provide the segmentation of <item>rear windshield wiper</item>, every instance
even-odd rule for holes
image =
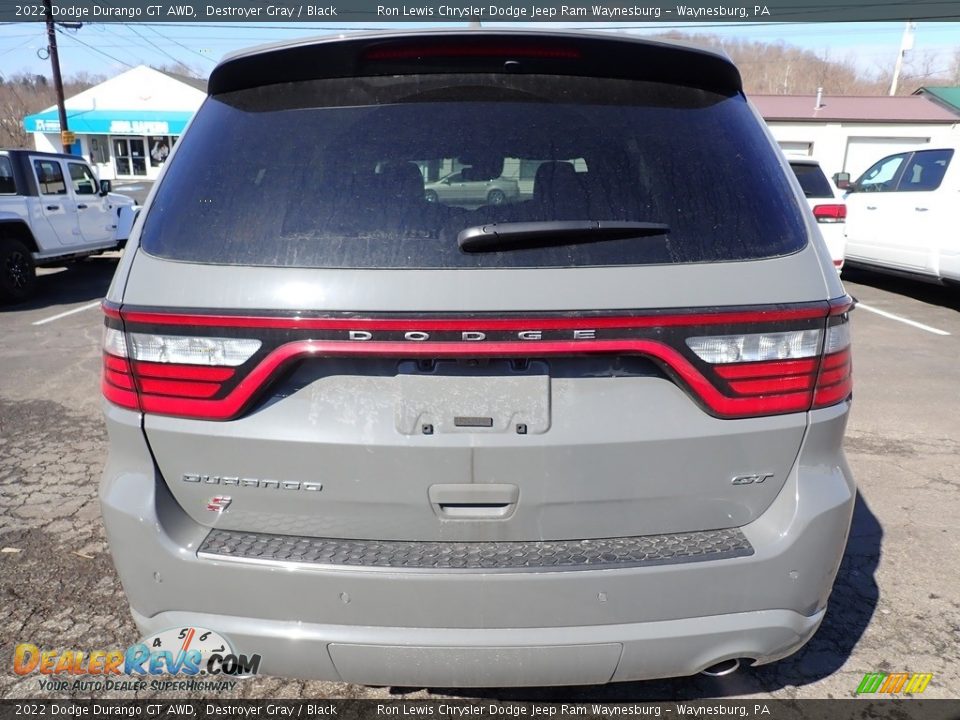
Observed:
[[[667,234],[670,230],[669,226],[661,223],[578,220],[574,221],[551,221],[494,223],[465,228],[458,235],[458,245],[463,252],[492,252],[504,250],[557,246]]]

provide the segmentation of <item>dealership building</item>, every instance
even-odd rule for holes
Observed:
[[[72,152],[85,158],[96,168],[101,179],[122,180],[152,180],[156,178],[172,148],[188,122],[206,96],[204,80],[171,74],[141,65],[67,99],[65,103],[68,128],[78,139],[72,146]],[[24,129],[33,133],[36,150],[61,152],[59,112],[55,106],[24,118]]]
[[[935,101],[925,93],[906,96],[761,95],[756,93],[750,97],[785,153],[816,158],[829,176],[839,172],[848,172],[855,179],[875,162],[888,155],[911,150],[955,145],[960,139],[960,109]]]

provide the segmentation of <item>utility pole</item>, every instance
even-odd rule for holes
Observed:
[[[913,48],[913,33],[914,27],[912,21],[908,20],[905,25],[900,47],[895,65],[894,71],[889,92],[889,96],[894,96],[897,90],[899,79],[902,69],[903,60],[906,52]]]
[[[45,11],[49,56],[51,61],[52,71],[58,106],[61,136],[61,144],[64,153],[70,153],[74,141],[68,127],[62,79],[59,62],[55,27],[51,4],[51,0],[43,0]]]

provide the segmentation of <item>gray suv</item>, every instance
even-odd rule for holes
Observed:
[[[743,661],[766,664],[795,652],[817,631],[843,554],[856,490],[841,447],[852,394],[848,298],[794,176],[743,93],[739,73],[726,57],[689,47],[614,35],[477,30],[366,35],[271,46],[229,57],[212,72],[206,98],[146,202],[105,302],[103,389],[111,449],[99,495],[113,556],[138,626],[148,635],[175,628],[208,628],[230,639],[237,653],[262,655],[260,672],[405,687],[591,684],[690,674]],[[462,165],[497,178],[508,158],[526,163],[534,176],[529,199],[467,208],[425,200],[425,176]]]

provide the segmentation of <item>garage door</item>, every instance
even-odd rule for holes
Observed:
[[[812,153],[812,143],[808,142],[790,141],[779,141],[780,146],[785,155],[792,156],[810,156]]]
[[[912,149],[930,142],[930,137],[848,137],[844,166],[844,170],[850,173],[853,179],[858,178],[866,169],[885,156]]]

